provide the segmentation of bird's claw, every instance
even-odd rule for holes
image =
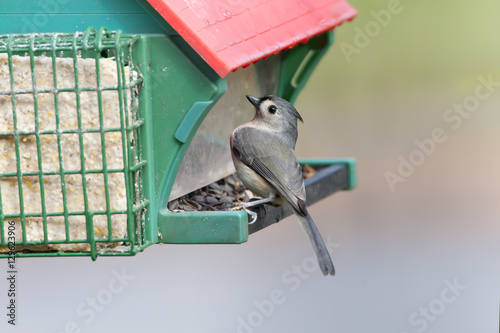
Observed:
[[[277,198],[274,196],[266,198],[265,198],[248,202],[241,203],[237,206],[231,209],[234,211],[245,210],[251,217],[252,215],[252,221],[248,223],[250,224],[254,224],[258,217],[258,214],[248,209],[249,207],[253,207],[267,203],[274,201]]]
[[[255,223],[258,217],[258,214],[246,208],[247,207],[243,204],[232,208],[231,210],[234,211],[239,211],[244,210],[249,215],[253,218],[252,219],[248,224],[252,224]]]
[[[249,225],[255,223],[258,217],[257,213],[254,212],[244,207],[243,208],[251,217],[252,215],[252,220],[248,223]]]

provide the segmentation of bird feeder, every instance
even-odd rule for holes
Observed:
[[[26,1],[0,3],[0,257],[63,256],[104,256],[133,255],[151,245],[159,243],[243,243],[249,235],[292,214],[280,207],[265,206],[259,207],[257,222],[250,225],[245,211],[174,211],[171,203],[191,192],[207,186],[233,173],[228,138],[234,128],[253,117],[253,111],[243,96],[273,94],[293,102],[317,63],[333,41],[333,28],[358,14],[345,0],[197,1],[171,0],[102,0],[90,2],[53,0],[39,3]],[[355,187],[354,161],[350,159],[301,161],[315,168],[314,175],[305,181],[309,205],[339,190]]]

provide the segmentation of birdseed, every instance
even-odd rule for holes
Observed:
[[[256,198],[251,191],[248,191],[236,174],[233,174],[209,185],[194,191],[182,197],[169,202],[168,206],[170,210],[174,212],[191,211],[228,211],[238,206],[243,203],[251,201]],[[312,176],[316,173],[315,169],[309,165],[304,165],[302,169],[304,178],[308,178]],[[198,208],[193,204],[198,204]]]

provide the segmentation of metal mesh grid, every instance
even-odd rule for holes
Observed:
[[[0,97],[6,96],[10,99],[13,123],[12,130],[0,131],[0,139],[13,140],[15,153],[15,171],[0,173],[0,179],[16,180],[19,211],[5,213],[3,206],[7,198],[3,197],[0,186],[0,246],[7,246],[6,222],[15,219],[20,220],[21,234],[15,245],[23,249],[15,254],[21,256],[89,255],[94,259],[99,255],[129,255],[138,252],[144,243],[144,211],[148,204],[147,200],[141,197],[140,184],[140,172],[145,163],[140,157],[137,132],[143,124],[143,120],[137,118],[138,101],[136,96],[142,80],[135,70],[131,49],[137,37],[123,35],[119,32],[89,28],[85,32],[44,34],[6,35],[0,36],[0,55],[5,54],[8,62],[8,79],[10,88],[0,91]],[[82,110],[85,106],[82,97],[85,92],[92,92],[97,99],[99,123],[98,128],[85,128],[82,123]],[[76,105],[77,129],[66,129],[61,115],[60,100],[64,93],[74,93]],[[103,94],[107,91],[117,92],[119,104],[119,126],[107,126],[103,108]],[[89,202],[87,178],[94,175],[103,179],[105,209],[95,210]],[[16,87],[13,69],[15,56],[29,57],[31,87],[20,89]],[[78,170],[68,169],[64,162],[64,149],[63,140],[68,134],[78,138],[80,166]],[[110,200],[110,179],[117,175],[124,178],[126,193],[126,208],[113,210]],[[47,203],[53,199],[46,196],[46,182],[51,177],[58,177],[62,198],[62,209],[56,212],[47,210]],[[23,95],[32,98],[33,107],[34,129],[27,129],[20,126],[19,111],[16,104]],[[45,171],[44,164],[42,141],[48,137],[56,138],[58,164],[56,170]],[[68,208],[70,197],[68,178],[73,176],[81,179],[83,198],[83,209],[74,212]],[[46,129],[41,121],[39,108],[41,96],[54,98],[55,129]],[[22,165],[21,151],[22,143],[26,138],[35,139],[37,164],[35,170],[25,170]],[[53,87],[43,87],[37,79],[36,59],[41,56],[51,58]],[[94,86],[79,86],[79,59],[94,59],[96,79]],[[57,62],[59,58],[72,58],[74,85],[70,87],[59,85]],[[39,187],[40,205],[38,211],[26,211],[25,185],[27,179],[34,179]],[[122,162],[120,167],[108,164],[106,138],[111,135],[121,139]],[[103,163],[97,169],[87,165],[85,139],[88,135],[97,135],[100,146],[95,149]],[[117,85],[104,85],[101,76],[101,61],[105,58],[113,58],[116,63]],[[56,244],[78,244],[82,244],[87,249],[68,252],[51,250],[32,252],[29,246],[41,247]],[[43,225],[43,235],[40,240],[29,240],[26,221],[31,218],[38,218]],[[65,234],[63,239],[51,239],[48,221],[53,218],[63,219]],[[85,237],[76,239],[70,235],[70,220],[79,217],[85,225]],[[117,216],[126,217],[126,233],[121,237],[113,236],[114,220]],[[107,229],[104,236],[96,237],[94,221],[98,217],[107,219]],[[125,245],[115,249],[107,246],[111,243]],[[0,159],[7,157],[0,154]],[[0,257],[7,255],[0,253]]]

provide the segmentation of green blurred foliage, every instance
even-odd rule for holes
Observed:
[[[446,80],[458,80],[464,77],[473,76],[494,70],[499,70],[500,43],[497,36],[500,26],[498,15],[500,8],[500,2],[492,0],[470,1],[458,1],[446,0],[437,2],[428,0],[413,1],[409,0],[398,1],[401,13],[391,15],[389,23],[386,27],[380,26],[380,34],[370,38],[368,46],[360,49],[360,53],[352,56],[349,64],[340,47],[341,42],[354,45],[357,28],[364,32],[371,22],[377,22],[372,13],[386,12],[391,1],[383,0],[362,1],[356,0],[350,2],[360,13],[355,19],[336,28],[336,42],[322,66],[315,74],[318,89],[331,87],[344,92],[350,84],[375,86],[386,85],[399,85],[406,82],[418,82],[423,83]],[[332,80],[332,78],[341,78],[341,80]]]
[[[469,1],[391,0],[374,0],[370,1],[352,0],[351,4],[359,11],[359,15],[351,22],[344,23],[335,29],[335,42],[318,66],[297,101],[297,106],[306,121],[301,127],[298,148],[299,156],[373,156],[395,158],[401,153],[411,148],[414,140],[428,135],[433,128],[443,126],[443,113],[454,104],[473,92],[478,83],[478,77],[492,75],[500,83],[500,41],[497,37],[500,26],[498,17],[500,2],[492,0]],[[499,93],[481,104],[480,110],[458,130],[447,134],[456,135],[465,131],[471,131],[498,126],[500,117],[496,111],[500,104]],[[384,25],[374,17],[387,13],[390,8],[398,8],[398,13],[385,18]],[[348,48],[357,47],[357,53],[345,54]],[[360,33],[368,37],[360,47]]]

